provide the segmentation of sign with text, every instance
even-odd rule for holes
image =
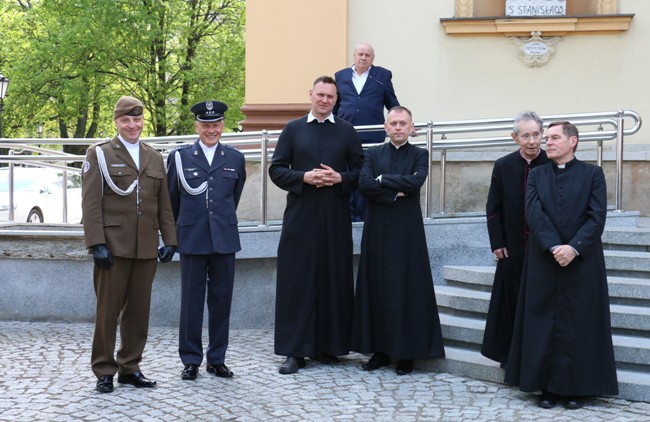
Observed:
[[[566,0],[506,0],[506,7],[505,16],[562,16],[566,15]]]

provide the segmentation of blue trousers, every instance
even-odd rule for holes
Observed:
[[[227,254],[194,255],[180,254],[181,268],[181,302],[179,332],[179,355],[184,365],[191,364],[201,365],[203,357],[202,334],[204,308],[204,304],[207,300],[209,341],[206,352],[206,361],[211,364],[223,364],[228,343],[229,323],[234,278],[235,254]]]

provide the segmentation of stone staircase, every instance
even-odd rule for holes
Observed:
[[[603,235],[610,299],[610,307],[614,348],[617,363],[620,397],[631,400],[650,402],[650,228],[617,228],[606,228]],[[480,350],[495,268],[482,266],[447,266],[442,270],[446,285],[436,285],[435,288],[447,358],[429,361],[423,364],[431,371],[446,372],[488,381],[503,382],[504,371],[497,363],[482,356]]]

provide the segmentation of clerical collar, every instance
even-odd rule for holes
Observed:
[[[406,146],[408,143],[408,141],[405,142],[400,145],[396,145],[392,140],[390,142],[392,145],[396,150],[401,148],[402,147]]]
[[[541,150],[539,150],[537,155],[532,159],[528,159],[528,158],[524,156],[524,155],[520,148],[519,153],[520,151],[520,155],[525,161],[526,159],[527,164],[530,165],[532,161],[538,157],[541,152]]]
[[[324,122],[329,120],[331,123],[335,123],[335,121],[333,113],[330,113],[328,117],[323,120],[322,121],[315,117],[311,111],[310,111],[307,118],[307,122],[309,123],[315,120],[319,123],[324,123]]]
[[[564,169],[568,166],[572,166],[574,161],[576,160],[575,155],[572,159],[567,162],[563,164],[556,164],[556,167],[559,169]]]

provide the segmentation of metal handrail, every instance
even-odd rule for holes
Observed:
[[[482,119],[419,123],[415,125],[417,135],[425,135],[425,139],[414,138],[410,143],[427,148],[429,156],[429,175],[435,159],[434,152],[439,152],[440,158],[439,214],[445,214],[447,154],[449,150],[470,149],[511,146],[513,141],[510,136],[513,126],[513,118]],[[632,110],[618,110],[617,111],[546,115],[540,117],[546,122],[568,120],[577,126],[595,128],[580,132],[580,142],[597,142],[597,164],[602,167],[603,141],[616,140],[616,158],[615,211],[622,211],[623,161],[624,138],[638,132],[642,123],[640,115]],[[66,164],[84,161],[84,156],[68,154],[34,146],[39,145],[89,145],[106,140],[103,138],[62,139],[56,138],[28,138],[16,139],[0,138],[0,148],[20,149],[41,154],[31,156],[13,155],[13,151],[8,155],[0,156],[0,162],[17,163],[53,167],[75,171],[79,170]],[[263,131],[230,133],[223,134],[220,142],[239,147],[249,161],[260,161],[260,170],[265,175],[261,178],[259,226],[268,226],[268,179],[266,169],[281,130]],[[196,135],[183,135],[181,136],[149,137],[142,138],[143,141],[154,145],[166,155],[169,150],[184,144],[193,143],[196,139]],[[433,218],[432,202],[433,194],[432,178],[428,176],[425,188],[424,214],[426,218]],[[383,130],[383,125],[355,126],[359,132]],[[625,126],[625,119],[631,119],[633,123],[629,128]]]

